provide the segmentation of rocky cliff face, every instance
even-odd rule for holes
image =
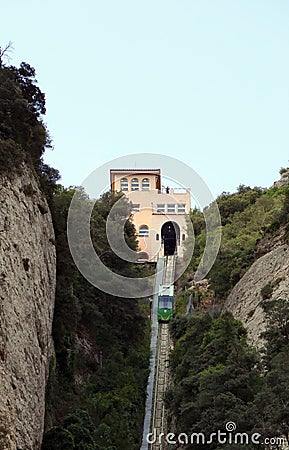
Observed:
[[[284,168],[281,172],[280,174],[281,176],[279,180],[275,182],[274,182],[273,186],[276,187],[280,187],[285,186],[289,184],[289,168]]]
[[[0,448],[4,450],[36,450],[40,448],[43,431],[45,407],[45,389],[53,348],[51,332],[52,326],[56,277],[56,259],[54,243],[54,233],[50,213],[45,199],[38,186],[37,181],[31,170],[25,166],[21,175],[0,176]]]
[[[265,318],[263,309],[261,305],[263,300],[261,293],[262,288],[267,285],[271,286],[273,290],[270,299],[289,298],[289,249],[288,245],[280,245],[259,258],[250,268],[233,289],[228,298],[224,306],[225,310],[231,311],[236,318],[242,321],[248,332],[248,336],[249,340],[254,346],[261,347],[263,342],[260,338],[260,334],[265,330],[266,326]]]

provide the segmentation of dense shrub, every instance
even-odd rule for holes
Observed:
[[[261,293],[260,291],[263,300],[268,299],[270,298],[273,292],[273,288],[271,284],[269,283],[265,285],[261,290]]]

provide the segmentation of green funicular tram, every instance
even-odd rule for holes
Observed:
[[[174,286],[172,285],[167,286],[165,285],[160,285],[159,287],[158,298],[158,321],[161,322],[168,322],[172,316],[173,315],[174,307]]]

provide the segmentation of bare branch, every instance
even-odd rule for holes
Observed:
[[[9,43],[4,47],[0,47],[0,67],[4,65],[3,60],[6,60],[7,63],[9,63],[11,59],[10,55],[8,54],[11,53],[14,49],[11,41],[9,41]]]

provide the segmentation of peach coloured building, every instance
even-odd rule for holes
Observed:
[[[132,203],[133,219],[138,236],[139,246],[139,260],[146,260],[151,262],[155,262],[159,256],[167,255],[175,253],[182,258],[184,248],[183,245],[187,237],[186,216],[190,210],[190,190],[186,188],[173,188],[166,186],[162,186],[161,175],[161,169],[110,169],[110,183],[112,191],[124,193]]]

